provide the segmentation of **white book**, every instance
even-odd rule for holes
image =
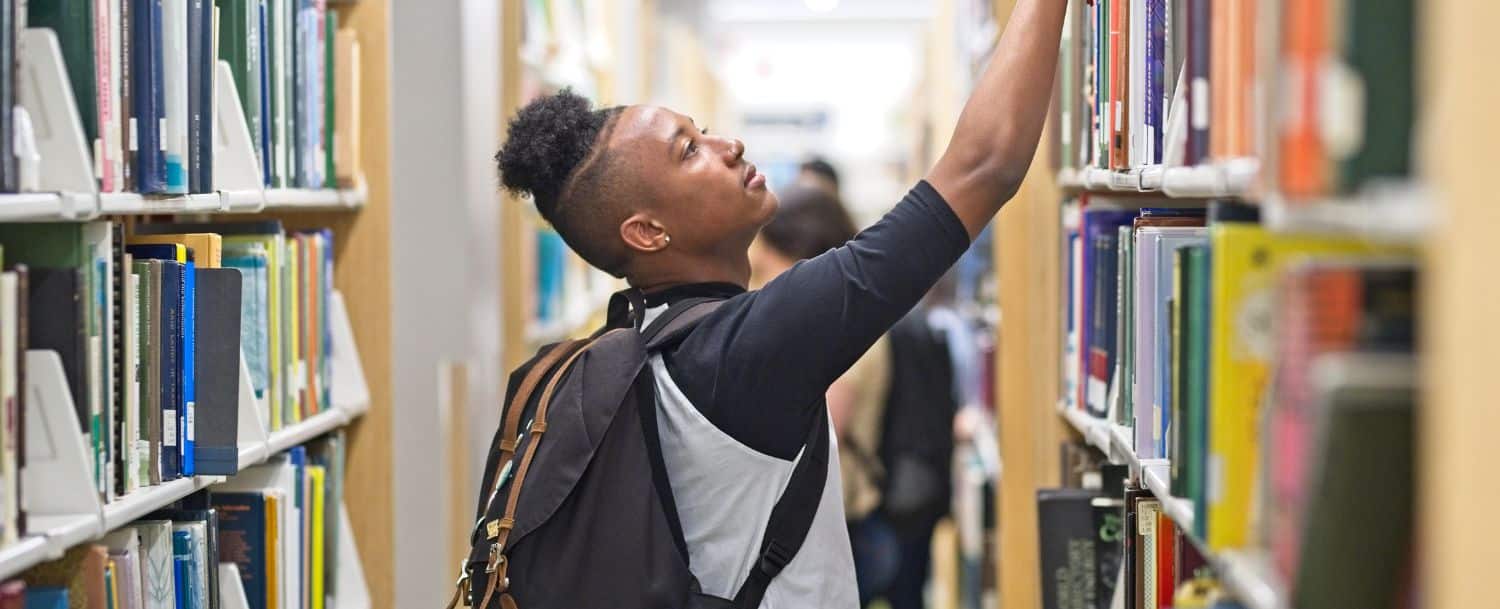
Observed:
[[[167,192],[181,194],[188,192],[188,162],[189,146],[188,133],[189,111],[188,97],[187,24],[187,0],[162,0],[163,14],[163,83],[165,99],[166,130],[165,145]]]
[[[1129,0],[1129,29],[1127,99],[1126,118],[1129,124],[1127,162],[1129,167],[1136,167],[1147,163],[1147,143],[1150,139],[1145,119],[1146,100],[1149,89],[1146,77],[1146,41],[1149,36],[1149,28],[1146,17],[1146,0]]]
[[[131,526],[140,532],[141,546],[141,564],[143,585],[144,609],[176,609],[175,568],[172,544],[172,525],[171,521],[141,521]]]
[[[114,285],[112,221],[97,221],[84,224],[84,239],[90,254],[89,285],[91,298],[103,306],[94,312],[87,345],[88,349],[87,372],[90,382],[89,402],[91,415],[98,418],[98,443],[91,443],[96,484],[100,496],[106,503],[114,499],[113,468],[113,404],[114,394],[112,368],[114,354],[113,301]],[[91,442],[97,439],[91,435]]]
[[[18,360],[19,308],[19,278],[15,272],[0,273],[0,409],[0,460],[0,511],[0,544],[14,543],[19,537],[18,522],[19,511],[18,492],[19,488],[18,467],[19,429],[17,424],[18,418],[19,377],[17,373]]]
[[[125,278],[127,284],[124,289],[123,310],[120,317],[124,326],[121,330],[122,344],[120,355],[123,359],[121,380],[122,386],[116,389],[123,392],[124,424],[120,434],[121,440],[119,448],[125,459],[124,492],[129,493],[144,485],[140,477],[140,455],[137,446],[140,438],[139,385],[139,335],[140,329],[138,288],[140,276],[134,273],[126,273]]]
[[[291,0],[272,0],[272,10],[275,14],[273,33],[275,43],[273,65],[271,76],[276,93],[276,99],[274,105],[274,161],[276,165],[276,186],[281,187],[289,186],[291,142],[289,128],[289,114],[292,97],[290,74],[292,41],[291,36],[294,29],[290,27],[292,17]]]
[[[120,599],[116,606],[120,609],[140,609],[144,607],[143,583],[144,579],[141,569],[141,542],[140,531],[132,527],[126,527],[112,532],[104,537],[103,542],[108,549],[111,557],[116,559],[117,567],[117,591]]]
[[[124,60],[121,47],[123,23],[121,13],[121,4],[127,0],[108,0],[109,7],[109,39],[108,54],[110,62],[111,86],[109,93],[109,103],[111,120],[107,131],[106,141],[112,166],[113,183],[110,190],[118,192],[124,190],[125,145],[123,140],[125,115],[122,106],[123,79],[122,64]]]

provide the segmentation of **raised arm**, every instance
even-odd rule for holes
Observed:
[[[1052,95],[1060,35],[1068,0],[1018,0],[988,65],[962,111],[948,147],[927,176],[927,180],[944,197],[973,239],[1018,189],[1034,156]]]

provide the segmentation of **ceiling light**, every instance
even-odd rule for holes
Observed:
[[[812,11],[822,13],[830,12],[838,6],[840,0],[804,0],[806,7]]]

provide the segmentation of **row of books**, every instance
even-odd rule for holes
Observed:
[[[91,478],[102,502],[187,475],[233,475],[239,468],[238,426],[242,353],[268,429],[275,430],[331,408],[328,302],[332,287],[331,233],[326,230],[286,234],[278,222],[210,224],[135,224],[130,234],[120,222],[0,224],[0,255],[7,266],[0,274],[0,520],[0,544],[13,542],[26,532],[19,496],[24,465],[24,418],[30,398],[24,390],[26,350],[55,351],[62,365],[80,432],[87,440]]]
[[[0,13],[20,28],[49,28],[56,32],[101,192],[137,192],[145,194],[212,193],[216,128],[218,60],[229,63],[266,187],[316,188],[350,186],[359,163],[357,137],[359,48],[354,32],[337,28],[337,13],[327,10],[324,0],[34,0],[0,2]],[[0,107],[13,106],[18,83],[13,62],[4,62],[0,77]],[[14,192],[17,188],[14,154],[0,151],[0,190]],[[16,52],[14,30],[0,25],[7,39],[0,41],[0,55]],[[1,113],[0,141],[12,141],[9,113]]]
[[[1413,0],[1071,0],[1061,44],[1056,136],[1063,166],[1124,170],[1149,165],[1189,165],[1245,157],[1260,158],[1291,201],[1352,192],[1372,181],[1405,178],[1410,172],[1412,130],[1416,113],[1414,36],[1417,26]]]
[[[1392,381],[1374,376],[1392,369],[1367,358],[1352,358],[1331,369],[1321,385],[1330,397],[1322,439],[1330,446],[1317,460],[1328,488],[1310,504],[1306,538],[1293,549],[1301,557],[1294,573],[1280,573],[1273,590],[1287,590],[1274,606],[1402,609],[1417,606],[1411,542],[1410,427],[1412,410],[1410,389],[1391,391]],[[1220,580],[1232,577],[1256,579],[1261,576],[1229,571],[1260,569],[1250,560],[1229,561],[1205,552],[1201,537],[1173,519],[1163,499],[1129,477],[1128,466],[1104,464],[1104,456],[1086,445],[1070,441],[1062,443],[1063,488],[1040,489],[1037,496],[1043,605],[1044,609],[1240,609],[1242,600]],[[1407,458],[1407,466],[1398,466],[1395,458]],[[1360,450],[1377,448],[1375,456]],[[1409,378],[1409,371],[1395,376]]]
[[[1215,551],[1248,547],[1272,549],[1279,575],[1291,581],[1305,573],[1297,558],[1310,551],[1308,541],[1332,529],[1309,525],[1309,518],[1349,518],[1336,509],[1315,507],[1312,496],[1326,503],[1379,492],[1386,507],[1410,501],[1411,371],[1416,347],[1417,265],[1412,251],[1346,237],[1271,233],[1259,225],[1257,208],[1217,200],[1208,209],[1154,208],[1138,199],[1128,206],[1106,197],[1087,195],[1063,205],[1065,316],[1062,404],[1125,428],[1137,458],[1170,460],[1170,491],[1194,506],[1193,533]],[[1374,431],[1363,438],[1343,436],[1351,419],[1361,418]],[[1361,545],[1322,545],[1321,564]],[[1387,556],[1401,556],[1406,539],[1398,535],[1382,542]],[[1353,377],[1383,384],[1380,391],[1350,390]],[[1384,515],[1395,530],[1409,525],[1394,508]],[[1339,505],[1355,512],[1372,513],[1356,503]]]
[[[344,441],[337,433],[313,442],[309,448],[297,447],[214,488],[200,492],[111,533],[98,542],[71,548],[62,559],[36,566],[13,581],[0,585],[0,607],[23,607],[27,609],[218,609],[227,586],[242,586],[248,609],[320,609],[331,605],[337,590],[338,507],[342,504]],[[221,581],[221,564],[236,564],[241,581]]]

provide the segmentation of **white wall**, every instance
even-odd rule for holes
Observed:
[[[393,115],[392,164],[394,193],[392,215],[394,375],[394,467],[396,607],[431,607],[449,597],[458,558],[448,546],[450,488],[445,471],[449,438],[439,409],[441,362],[458,361],[470,364],[472,404],[488,396],[483,388],[499,374],[487,373],[477,363],[491,356],[499,343],[498,278],[494,249],[495,234],[494,181],[475,174],[489,164],[496,119],[467,101],[495,88],[499,52],[477,53],[479,47],[499,48],[493,31],[499,19],[491,12],[478,36],[467,13],[486,9],[483,1],[447,2],[393,0],[391,23]],[[458,416],[470,416],[467,406]]]

